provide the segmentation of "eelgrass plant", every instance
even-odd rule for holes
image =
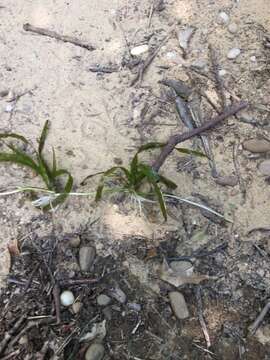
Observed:
[[[140,147],[130,163],[128,168],[121,166],[116,166],[109,169],[107,171],[101,172],[91,175],[84,179],[83,184],[90,178],[97,175],[102,175],[102,177],[97,188],[95,199],[98,201],[102,198],[104,191],[109,190],[110,193],[120,193],[129,194],[138,203],[140,208],[143,201],[149,202],[156,201],[158,202],[160,209],[165,220],[167,220],[167,214],[165,198],[166,196],[161,186],[164,185],[170,190],[174,190],[178,187],[173,181],[158,173],[149,165],[139,161],[139,154],[145,151],[164,147],[166,143],[151,142]],[[204,153],[183,148],[175,148],[175,150],[182,153],[205,157]],[[149,190],[146,192],[142,189],[146,183]]]
[[[0,134],[0,139],[9,150],[5,152],[3,151],[0,152],[0,162],[8,162],[29,168],[42,179],[45,185],[45,188],[25,187],[26,188],[21,187],[10,193],[25,191],[38,191],[48,193],[35,201],[34,205],[45,210],[52,208],[54,208],[65,201],[72,189],[73,183],[73,178],[69,172],[65,169],[58,169],[57,166],[55,151],[52,151],[52,163],[51,165],[44,159],[43,152],[49,129],[49,121],[46,121],[38,141],[38,147],[36,150],[24,136],[14,133]],[[33,155],[31,155],[23,149],[30,146],[33,150]],[[66,178],[64,186],[61,185],[59,179],[66,176]]]

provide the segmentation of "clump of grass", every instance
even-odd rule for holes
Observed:
[[[166,203],[164,198],[166,195],[161,186],[164,185],[170,190],[174,190],[178,187],[172,180],[158,173],[149,165],[139,160],[139,154],[145,151],[164,147],[166,143],[151,142],[140,147],[131,161],[129,167],[115,166],[105,171],[90,175],[83,180],[82,185],[90,178],[97,175],[103,175],[96,190],[95,200],[98,201],[102,198],[104,192],[109,193],[123,193],[128,194],[139,203],[140,208],[141,206],[141,202],[146,201],[157,201],[163,216],[166,221],[167,219],[167,214]],[[205,157],[205,155],[199,151],[195,151],[184,148],[175,148],[175,150],[182,153]],[[147,184],[148,191],[146,192],[142,190],[143,184]]]
[[[44,191],[48,194],[34,201],[34,205],[45,210],[52,208],[54,208],[65,201],[72,189],[73,183],[73,178],[69,172],[65,169],[57,168],[57,163],[54,148],[52,151],[52,161],[51,166],[45,159],[43,153],[44,148],[49,129],[49,121],[46,121],[38,141],[38,145],[37,149],[33,147],[31,143],[24,136],[14,133],[0,134],[0,139],[9,150],[6,152],[0,152],[0,162],[7,162],[30,168],[32,170],[42,179],[45,185],[45,189],[40,189],[32,187],[19,188],[14,192],[27,191]],[[24,150],[26,148],[31,147],[33,151],[33,155],[31,155]],[[62,187],[60,179],[66,177],[64,185]],[[15,139],[16,144],[13,143]]]

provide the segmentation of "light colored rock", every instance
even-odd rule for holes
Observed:
[[[88,246],[84,246],[80,248],[79,255],[79,264],[82,271],[90,271],[92,264],[93,264],[96,253],[96,251],[94,247]]]
[[[178,34],[178,38],[179,44],[182,49],[187,50],[188,46],[192,36],[195,31],[196,30],[192,27],[188,27],[184,29],[179,31]]]
[[[125,303],[127,298],[125,293],[118,287],[115,287],[117,288],[113,288],[110,292],[110,295],[116,300],[120,303],[123,304]]]
[[[222,69],[218,71],[219,76],[223,77],[224,76],[228,73],[227,72],[225,69]]]
[[[193,67],[199,70],[203,70],[207,67],[207,63],[206,60],[202,59],[199,59],[195,60],[192,64]]]
[[[227,54],[227,58],[231,60],[235,59],[241,54],[241,50],[238,48],[232,48],[232,50],[231,48]]]
[[[127,303],[128,308],[134,311],[139,312],[140,312],[142,307],[141,306],[140,304],[136,303]]]
[[[63,291],[60,296],[60,301],[62,305],[67,307],[73,304],[75,300],[74,296],[72,292],[68,290],[64,291]]]
[[[72,308],[73,313],[75,314],[79,313],[83,305],[81,302],[77,301],[78,302],[73,303]]]
[[[264,153],[270,151],[270,142],[266,140],[262,139],[261,140],[257,139],[250,139],[252,140],[247,140],[242,143],[244,149],[249,151],[253,153]]]
[[[102,344],[97,343],[93,343],[95,344],[90,345],[86,352],[85,356],[85,360],[102,360],[104,356],[105,350]]]
[[[149,46],[145,44],[146,45],[143,45],[137,46],[131,49],[131,55],[134,56],[139,56],[144,53],[148,51],[149,50]]]
[[[258,168],[262,175],[269,176],[270,176],[270,160],[266,160],[260,163]]]
[[[266,345],[270,345],[270,325],[268,324],[262,327],[261,327],[257,330],[255,335],[257,339],[261,344]]]
[[[5,108],[5,112],[9,112],[8,113],[13,111],[14,108],[14,104],[12,103],[8,103]]]
[[[217,23],[221,25],[227,25],[229,22],[229,16],[225,11],[224,13],[223,11],[219,13],[217,19]]]
[[[171,269],[175,272],[181,274],[185,276],[191,276],[193,273],[194,268],[193,267],[192,263],[188,261],[172,261],[170,264]]]
[[[257,60],[256,56],[251,56],[250,59],[251,62],[256,63],[257,61]]]
[[[73,235],[73,237],[69,239],[69,245],[74,248],[80,247],[79,246],[81,241],[80,237],[75,235],[74,237]]]
[[[110,304],[111,300],[111,298],[105,294],[100,294],[97,298],[97,304],[100,306],[106,306]]]
[[[228,27],[228,31],[233,34],[237,33],[238,29],[238,27],[236,23],[233,22],[229,24]]]
[[[215,180],[217,184],[221,185],[222,186],[231,186],[233,187],[237,185],[238,184],[238,180],[237,176],[231,175],[220,176]]]
[[[181,320],[185,319],[189,317],[189,312],[187,307],[186,302],[182,293],[175,291],[169,293],[169,297],[171,306],[174,313],[177,318]]]

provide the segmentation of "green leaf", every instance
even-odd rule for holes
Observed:
[[[176,148],[174,149],[181,153],[192,155],[198,156],[201,157],[208,157],[205,154],[199,151],[187,149],[188,148]]]
[[[54,178],[57,168],[56,156],[54,146],[52,149],[53,155],[52,170],[52,175]]]
[[[138,149],[137,154],[147,150],[155,149],[164,147],[166,144],[167,143],[153,142],[149,142],[151,143],[147,143],[143,145]]]
[[[104,182],[102,182],[98,185],[96,193],[95,200],[97,203],[100,199],[101,201],[102,194],[104,187],[105,183],[104,185]]]
[[[39,174],[39,169],[37,164],[27,155],[17,150],[16,153],[5,153],[1,152],[0,155],[0,162],[11,162],[20,165],[26,166],[30,168]]]
[[[50,120],[46,120],[45,124],[44,125],[43,130],[42,130],[40,138],[38,142],[39,146],[38,147],[38,152],[40,156],[43,150],[48,133],[50,124],[49,121]]]
[[[25,143],[26,144],[30,144],[28,140],[23,136],[19,135],[15,133],[8,133],[4,134],[0,134],[0,139],[13,138],[21,141]]]
[[[167,212],[166,207],[163,196],[162,192],[156,182],[160,180],[160,176],[153,170],[151,166],[143,164],[139,164],[139,166],[141,170],[145,175],[151,184],[153,185],[155,193],[157,197],[161,211],[166,222],[167,218]]]

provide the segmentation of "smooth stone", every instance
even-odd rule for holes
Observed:
[[[266,160],[260,163],[258,168],[262,175],[269,176],[270,176],[270,160]]]
[[[189,312],[187,307],[186,302],[182,293],[175,291],[169,293],[169,297],[172,309],[176,317],[181,320],[185,319],[189,317]]]
[[[228,24],[229,20],[229,15],[225,12],[220,12],[218,15],[217,21],[219,23],[217,24],[224,25]]]
[[[9,112],[8,113],[13,111],[14,107],[13,103],[8,103],[10,104],[7,104],[5,108],[5,112]]]
[[[60,301],[62,305],[67,307],[73,304],[75,300],[74,296],[72,292],[68,290],[64,291],[63,291],[60,296]]]
[[[237,33],[238,29],[238,28],[237,24],[232,22],[232,24],[231,22],[228,26],[228,31],[233,34]]]
[[[105,350],[102,344],[97,343],[93,343],[95,344],[90,345],[86,352],[85,356],[85,360],[99,360],[103,359],[105,351]]]
[[[219,76],[223,77],[224,76],[227,74],[227,71],[223,69],[222,69],[218,71]]]
[[[110,304],[111,300],[111,298],[105,294],[100,294],[97,298],[97,304],[100,306],[106,306]]]
[[[232,48],[232,50],[231,48],[227,54],[227,58],[231,60],[235,59],[241,54],[241,50],[238,48]]]
[[[250,59],[251,62],[256,63],[257,59],[256,56],[251,56]]]
[[[79,312],[81,309],[83,305],[81,302],[77,301],[78,302],[73,303],[72,308],[73,313],[75,314],[79,313]]]
[[[182,49],[187,50],[189,42],[195,30],[193,27],[187,27],[187,28],[178,32],[178,38],[179,44]]]
[[[115,287],[117,288],[113,288],[110,292],[110,295],[116,300],[120,303],[123,304],[126,302],[127,297],[125,293],[118,287]]]
[[[207,63],[206,61],[202,59],[197,59],[199,60],[195,60],[191,65],[195,68],[199,70],[203,70],[207,67]]]
[[[137,47],[132,48],[130,52],[132,56],[138,56],[148,51],[149,50],[149,46],[145,44],[146,45],[135,46]]]
[[[108,321],[112,320],[112,311],[111,307],[108,306],[104,308],[103,309],[102,311],[105,317]]]
[[[237,176],[231,175],[227,175],[229,176],[221,176],[215,179],[216,183],[222,186],[229,186],[233,187],[237,185],[238,184],[238,180]]]
[[[243,142],[243,148],[253,153],[264,153],[270,151],[270,142],[266,140],[262,139],[251,139]]]
[[[95,255],[96,255],[96,251],[94,247],[89,246],[84,246],[80,248],[79,253],[79,261],[80,267],[82,271],[89,271],[94,261]]]
[[[72,236],[74,237],[70,238],[69,243],[70,246],[74,248],[80,247],[79,246],[81,242],[81,240],[79,236]]]
[[[174,272],[178,274],[182,274],[184,276],[191,276],[193,273],[193,266],[191,262],[187,261],[173,261],[169,264],[170,266],[170,267]]]

